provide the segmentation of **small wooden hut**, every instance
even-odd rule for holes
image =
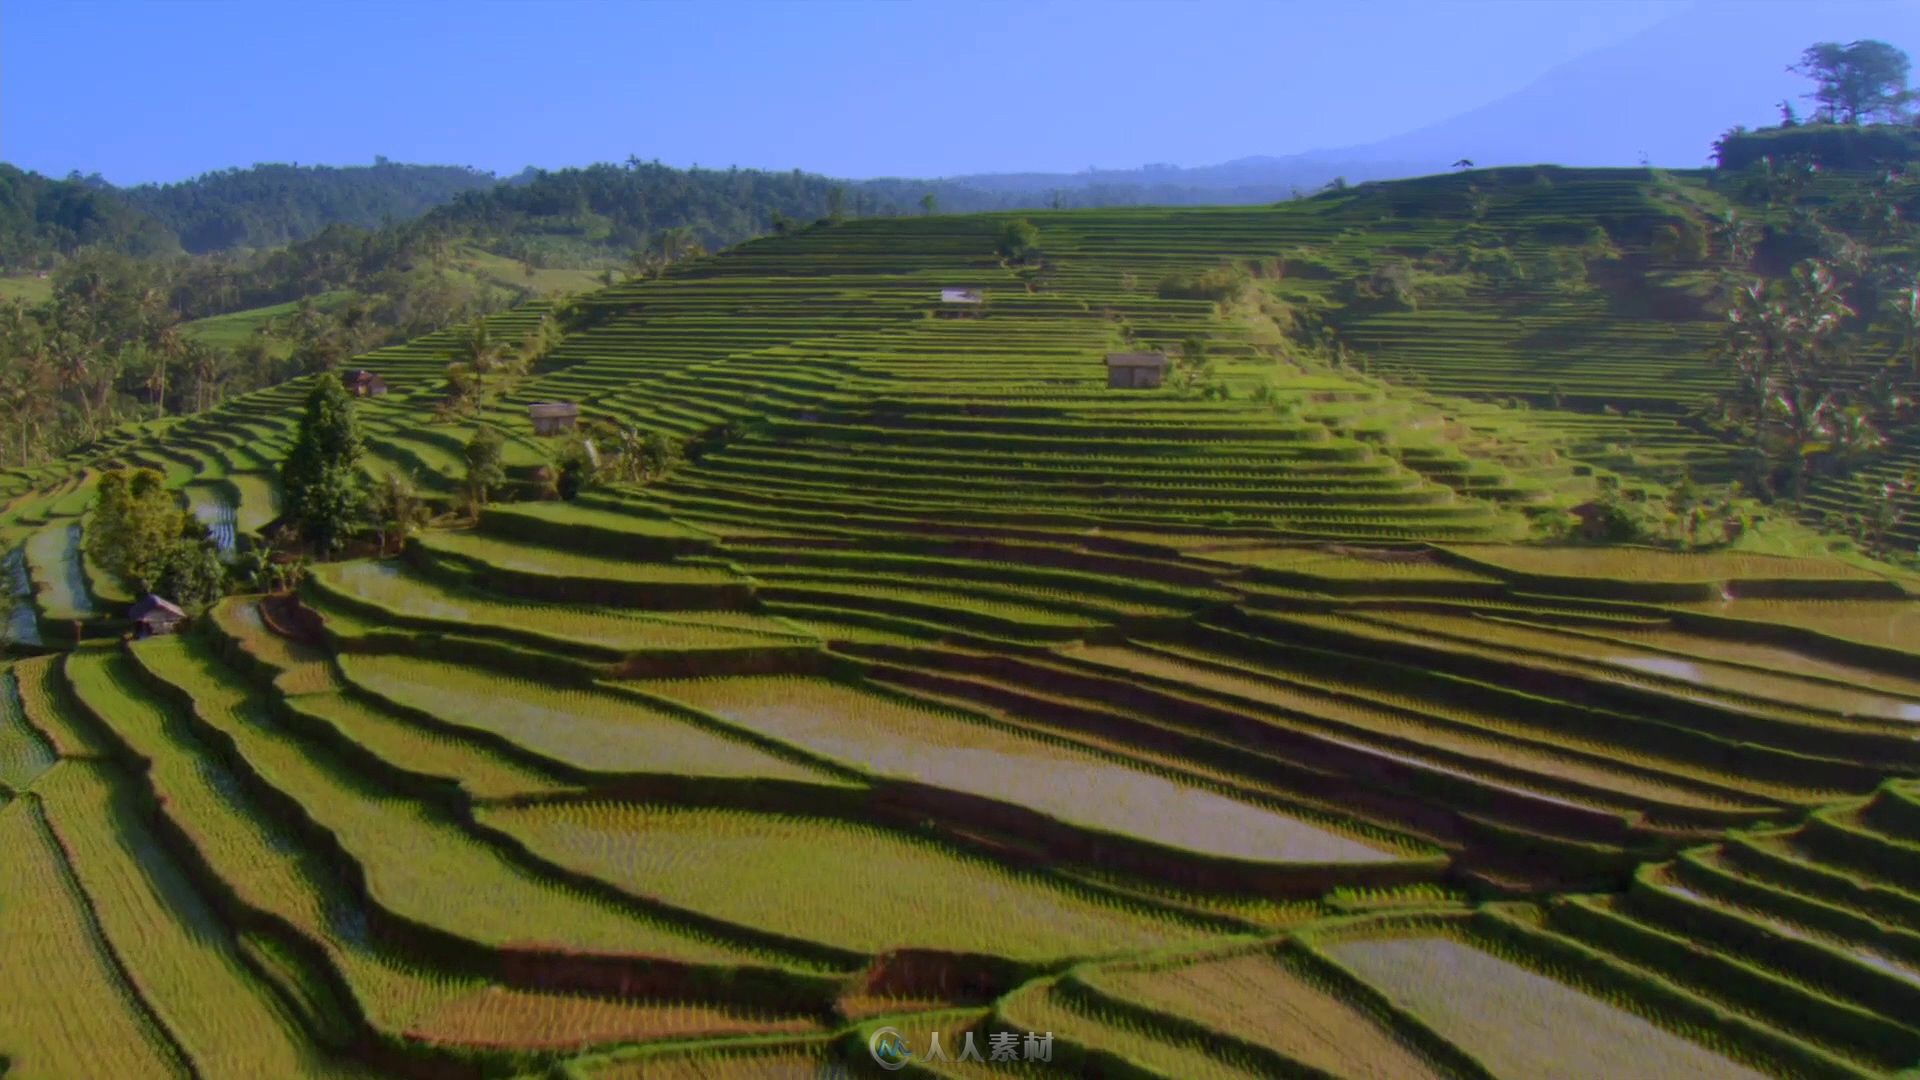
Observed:
[[[578,423],[579,405],[573,402],[532,403],[527,408],[536,435],[557,435],[574,429]]]
[[[345,389],[352,395],[358,397],[381,396],[387,394],[388,388],[383,378],[370,370],[360,369],[351,373],[344,382]]]
[[[1109,388],[1155,388],[1162,385],[1169,362],[1168,357],[1160,352],[1107,353],[1108,384]]]
[[[158,595],[150,593],[134,603],[129,609],[128,616],[133,626],[135,638],[145,638],[175,632],[187,616],[182,609]]]

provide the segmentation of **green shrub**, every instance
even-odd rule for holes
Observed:
[[[1376,306],[1384,308],[1411,311],[1418,308],[1415,270],[1411,261],[1404,257],[1394,257],[1377,262],[1366,276],[1350,279],[1345,290],[1348,303],[1362,306]]]
[[[996,249],[1001,256],[1016,262],[1024,262],[1040,252],[1040,230],[1028,219],[1017,219],[1006,224],[1001,231]]]
[[[1164,299],[1186,299],[1225,302],[1238,296],[1248,286],[1249,280],[1244,270],[1223,266],[1212,270],[1193,272],[1174,272],[1163,277],[1157,287],[1157,295]]]

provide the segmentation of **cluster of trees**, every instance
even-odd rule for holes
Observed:
[[[0,300],[0,406],[11,413],[6,438],[0,441],[0,466],[32,464],[67,452],[123,421],[203,410],[228,397],[303,374],[335,368],[354,355],[505,307],[519,296],[460,282],[450,274],[444,249],[392,244],[393,234],[343,235],[344,227],[266,256],[142,259],[93,248],[63,263],[50,275],[51,295],[39,304]],[[232,346],[213,345],[191,333],[182,323],[230,304],[249,306],[300,297],[294,310]]]
[[[0,163],[0,269],[49,268],[62,257],[89,246],[141,257],[278,247],[317,235],[331,225],[349,225],[365,230],[412,219],[464,192],[494,187],[501,182],[489,174],[462,167],[393,164],[377,158],[375,166],[343,168],[273,164],[218,171],[174,184],[117,188],[96,175],[53,179]]]
[[[1849,478],[1880,457],[1890,433],[1918,418],[1907,387],[1920,371],[1920,267],[1911,254],[1919,233],[1902,209],[1920,195],[1920,182],[1892,169],[1817,203],[1805,197],[1819,166],[1805,159],[1757,162],[1743,178],[1742,190],[1765,207],[1764,223],[1732,210],[1702,235],[1676,237],[1674,246],[1704,253],[1719,264],[1725,324],[1715,356],[1733,375],[1709,419],[1744,447],[1745,483],[1760,498],[1801,500],[1817,477]],[[1880,551],[1891,525],[1878,519],[1893,512],[1902,491],[1891,482],[1870,493],[1860,521],[1838,523],[1873,550]]]
[[[1189,335],[1183,339],[1179,351],[1172,359],[1171,385],[1177,392],[1210,400],[1225,400],[1231,397],[1231,387],[1218,376],[1205,337],[1198,335]]]
[[[1715,226],[1712,239],[1722,267],[1726,319],[1717,357],[1731,369],[1733,382],[1720,399],[1716,416],[1751,448],[1752,484],[1764,496],[1802,497],[1810,480],[1821,472],[1848,474],[1884,447],[1886,430],[1912,418],[1912,403],[1902,389],[1907,377],[1920,373],[1920,267],[1913,263],[1909,245],[1918,234],[1899,209],[1920,187],[1897,172],[1854,187],[1849,198],[1816,205],[1801,200],[1812,165],[1801,162],[1767,172],[1766,205],[1777,221],[1785,211],[1785,226],[1761,226],[1732,210]],[[1781,261],[1790,264],[1786,274],[1767,272]]]
[[[437,419],[446,420],[474,413],[494,397],[511,389],[518,380],[530,372],[564,340],[570,312],[563,310],[543,317],[533,330],[515,342],[494,335],[484,318],[477,318],[461,331],[447,372],[446,397],[436,409]]]
[[[1026,264],[1037,259],[1042,254],[1040,230],[1030,220],[1022,218],[1006,222],[998,236],[996,251],[1002,257],[1016,264]]]
[[[1911,61],[1905,52],[1883,41],[1861,40],[1850,43],[1820,42],[1805,49],[1799,63],[1788,69],[1814,80],[1815,89],[1802,97],[1816,102],[1815,121],[1824,123],[1853,125],[1871,121],[1899,122],[1907,118],[1907,108],[1915,96],[1907,85]],[[1782,103],[1782,122],[1789,125],[1797,120],[1789,103]]]
[[[324,374],[309,392],[290,453],[282,465],[283,510],[281,548],[303,547],[322,555],[336,553],[356,541],[370,538],[383,553],[431,520],[435,509],[409,478],[391,473],[370,483],[361,466],[365,447],[355,416],[353,399],[332,374]],[[542,470],[543,496],[570,499],[591,486],[608,483],[643,485],[665,477],[679,462],[738,435],[738,430],[717,431],[697,444],[601,419],[573,437],[557,454],[558,469]],[[475,514],[509,484],[503,461],[505,438],[496,427],[482,422],[463,448],[465,513]]]
[[[99,481],[97,500],[85,533],[87,553],[97,565],[110,572],[137,593],[155,593],[190,611],[200,610],[226,592],[228,572],[207,529],[193,514],[181,509],[159,473],[149,469],[105,471]]]
[[[1176,271],[1163,276],[1156,286],[1156,295],[1162,298],[1208,300],[1218,302],[1226,302],[1238,297],[1250,283],[1249,274],[1229,264],[1211,269],[1196,271]]]
[[[1641,543],[1663,544],[1683,549],[1718,546],[1738,538],[1748,523],[1740,485],[1699,485],[1685,472],[1660,498],[1649,498],[1643,490],[1623,488],[1616,477],[1601,477],[1595,498],[1573,511],[1555,507],[1537,514],[1532,521],[1535,533],[1545,539],[1606,544]]]
[[[624,165],[605,164],[551,171],[530,171],[515,183],[461,195],[421,219],[424,226],[462,236],[532,265],[590,266],[623,260],[633,251],[654,252],[663,247],[719,249],[774,230],[777,223],[844,217],[850,201],[854,215],[903,214],[918,196],[891,199],[820,176],[793,171],[677,169],[631,157]],[[670,262],[676,256],[670,251],[659,251]]]
[[[280,470],[284,506],[276,543],[281,549],[303,547],[323,556],[339,552],[358,539],[371,537],[382,553],[430,521],[434,511],[410,478],[391,473],[372,483],[363,469],[364,445],[352,398],[335,376],[327,372],[314,381],[298,423],[293,444]],[[503,439],[495,429],[483,424],[466,448],[468,490],[473,507],[483,504],[506,479],[500,463]]]
[[[177,239],[161,222],[127,204],[103,181],[74,177],[59,181],[0,162],[0,269],[38,268],[50,265],[57,257],[90,245],[134,255],[159,255],[180,250]]]
[[[608,421],[600,421],[590,427],[586,434],[572,442],[561,454],[559,474],[555,494],[568,499],[587,487],[603,483],[619,483],[641,486],[663,478],[688,455],[686,445],[657,431],[650,431]]]
[[[215,171],[184,182],[121,189],[122,198],[131,206],[152,216],[176,236],[180,247],[191,253],[278,247],[317,235],[330,226],[343,225],[369,230],[415,218],[463,193],[492,189],[501,183],[493,174],[465,167],[397,164],[378,157],[370,168],[266,164]]]
[[[1908,87],[1910,63],[1907,53],[1883,41],[1862,40],[1849,43],[1821,42],[1808,47],[1788,70],[1812,79],[1815,88],[1800,98],[1813,103],[1813,110],[1804,122],[1791,99],[1779,102],[1779,126],[1750,132],[1743,124],[1727,131],[1712,145],[1716,163],[1722,169],[1745,169],[1764,158],[1800,153],[1814,154],[1832,167],[1866,168],[1878,161],[1907,160],[1920,156],[1920,116],[1912,111],[1917,92]]]

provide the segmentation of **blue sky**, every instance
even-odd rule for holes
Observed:
[[[1324,2],[873,2],[404,2],[71,2],[0,0],[0,159],[47,173],[99,172],[116,183],[177,180],[209,169],[269,160],[354,165],[381,153],[395,160],[465,164],[501,173],[639,156],[678,165],[794,167],[841,176],[914,175],[1211,162],[1364,143],[1434,123],[1509,93],[1574,57],[1628,40],[1688,5],[1666,0],[1391,0]]]

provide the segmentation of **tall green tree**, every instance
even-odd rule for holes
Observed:
[[[464,453],[467,469],[466,483],[469,500],[476,510],[487,502],[491,492],[500,487],[506,480],[502,459],[504,441],[498,430],[490,425],[481,424],[465,446]]]
[[[331,373],[320,374],[308,396],[292,448],[281,469],[286,521],[299,531],[301,538],[323,551],[337,551],[362,524],[366,505],[365,481],[359,463],[364,449],[351,398]]]
[[[117,576],[136,589],[149,589],[157,578],[159,562],[175,539],[182,535],[186,516],[159,472],[149,469],[107,471],[101,475],[97,488],[96,503],[84,534],[87,553],[100,567]]]
[[[108,471],[102,475],[97,490],[97,500],[86,530],[87,553],[101,567],[119,577],[136,592],[154,592],[191,611],[200,610],[224,593],[228,575],[205,525],[181,508],[159,472],[148,469]]]
[[[1897,119],[1911,96],[1908,90],[1909,58],[1905,52],[1885,42],[1869,39],[1843,44],[1835,42],[1819,42],[1805,49],[1799,63],[1788,69],[1813,80],[1817,89],[1804,96],[1818,103],[1820,118],[1830,123],[1854,124],[1876,118]]]
[[[155,563],[153,580],[144,587],[171,601],[190,613],[198,613],[225,594],[227,585],[227,571],[219,556],[218,548],[198,521],[187,515],[181,534],[166,546]]]
[[[382,553],[396,540],[403,545],[407,537],[426,525],[432,512],[421,498],[411,477],[391,472],[374,484],[369,501],[369,517]]]
[[[1028,219],[1017,219],[1006,223],[999,235],[997,250],[1000,255],[1015,262],[1024,262],[1039,252],[1040,230]]]

